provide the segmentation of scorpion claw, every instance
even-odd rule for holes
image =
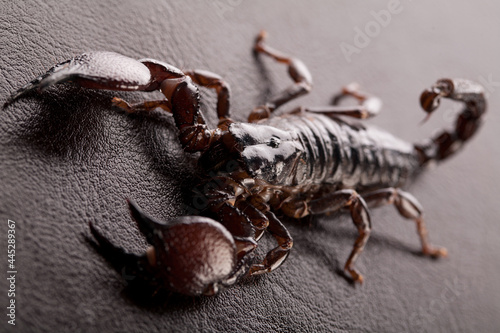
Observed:
[[[139,228],[153,248],[149,251],[150,257],[157,261],[152,264],[156,269],[156,274],[160,280],[164,281],[170,289],[188,295],[212,294],[218,291],[218,284],[225,284],[226,280],[233,278],[233,274],[236,267],[237,255],[237,248],[235,240],[228,230],[219,223],[209,218],[197,216],[184,216],[175,218],[166,223],[159,222],[145,215],[134,202],[129,200],[129,205],[132,217],[137,223]]]
[[[150,244],[154,245],[155,241],[155,230],[160,229],[166,226],[160,222],[156,221],[144,214],[135,202],[129,199],[127,200],[132,218],[135,220],[141,232],[146,238],[146,239]]]
[[[158,83],[151,76],[151,72],[145,64],[120,54],[109,52],[90,52],[76,56],[69,60],[60,63],[52,67],[44,74],[36,78],[19,89],[10,96],[2,107],[5,108],[18,99],[24,96],[33,90],[40,92],[48,87],[53,85],[70,81],[74,82],[85,88],[134,91],[135,90],[146,90]]]
[[[146,254],[139,256],[127,253],[122,249],[113,245],[90,223],[90,228],[93,235],[101,247],[106,253],[105,257],[111,262],[116,260],[116,256],[121,257],[119,265],[114,265],[117,270],[132,272],[131,280],[135,279],[135,274],[140,275],[146,273],[154,275],[148,281],[176,292],[188,295],[212,295],[218,292],[220,284],[225,286],[235,282],[243,274],[238,266],[236,241],[229,231],[219,223],[209,218],[197,216],[184,216],[172,219],[167,223],[159,222],[145,215],[133,201],[128,200],[130,211],[141,232],[152,246],[147,249]]]

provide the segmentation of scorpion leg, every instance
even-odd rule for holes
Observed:
[[[371,231],[371,222],[367,206],[363,198],[355,191],[351,189],[344,189],[332,193],[321,198],[310,201],[308,205],[309,212],[312,214],[318,214],[337,211],[343,208],[349,208],[353,222],[358,231],[359,235],[355,241],[353,248],[344,266],[344,270],[349,273],[353,280],[356,282],[363,283],[363,277],[354,267],[356,261],[363,250],[369,238]]]
[[[215,90],[217,94],[217,113],[219,121],[219,125],[224,124],[228,124],[228,122],[231,122],[229,118],[230,100],[230,88],[228,83],[226,82],[218,75],[209,71],[203,70],[191,70],[183,72],[192,79],[194,83]]]
[[[256,230],[265,228],[268,224],[267,217],[261,216],[267,221],[259,220],[254,222],[249,219],[249,216],[256,218],[255,214],[245,214],[239,207],[244,209],[247,207],[239,205],[238,208],[235,203],[234,183],[232,179],[224,177],[218,177],[211,180],[214,182],[208,182],[204,188],[205,192],[201,195],[205,196],[207,203],[207,213],[220,222],[233,236],[236,242],[238,259],[242,258],[256,248],[257,244],[255,240]]]
[[[342,88],[342,92],[335,96],[333,103],[335,105],[320,107],[309,107],[301,108],[302,111],[324,114],[330,116],[347,116],[360,119],[364,119],[375,116],[379,113],[382,103],[379,98],[364,92],[360,91],[360,86],[356,83],[352,83]],[[353,106],[341,106],[337,105],[340,100],[347,96],[351,96],[357,99],[360,104]]]
[[[279,246],[269,251],[262,263],[251,265],[249,272],[250,275],[257,275],[272,271],[278,267],[284,262],[288,255],[293,243],[292,238],[285,227],[274,214],[264,207],[253,206],[258,202],[252,203],[252,199],[235,200],[239,185],[235,184],[233,179],[221,177],[216,179],[219,183],[219,186],[210,188],[206,193],[209,203],[208,209],[231,233],[235,240],[238,250],[238,258],[239,262],[248,253],[254,250],[256,246],[256,242],[263,234],[266,229],[276,240]],[[252,236],[251,242],[242,243],[248,245],[240,250],[237,243],[241,240],[248,240]],[[221,184],[222,180],[226,183]]]
[[[249,233],[247,226],[251,226],[251,222],[247,219],[249,218],[243,214],[235,207],[228,203],[224,203],[217,208],[216,214],[220,219],[220,223],[233,234],[237,247],[237,253],[238,259],[240,259],[255,249],[258,244],[253,239],[253,227]]]
[[[270,211],[266,213],[269,223],[267,230],[278,242],[278,246],[268,252],[265,258],[261,264],[255,264],[251,266],[249,273],[251,275],[258,275],[273,271],[283,263],[288,256],[293,245],[293,241],[288,231],[281,221]]]
[[[239,200],[236,204],[236,206],[241,212],[247,216],[256,230],[254,238],[258,241],[262,236],[269,225],[269,219],[259,210],[254,206],[248,202],[244,200]]]
[[[211,202],[208,208],[209,212],[207,212],[209,215],[218,221],[232,234],[236,247],[236,251],[237,265],[231,277],[225,283],[225,285],[230,285],[236,282],[239,277],[246,275],[249,270],[251,262],[251,258],[249,254],[254,251],[257,245],[256,235],[264,231],[253,227],[251,219],[239,209],[231,204],[231,200],[226,200],[220,203]]]
[[[411,194],[395,188],[386,188],[369,193],[363,196],[369,207],[376,207],[388,204],[394,204],[401,216],[415,221],[417,226],[417,231],[420,238],[422,249],[422,253],[435,258],[447,256],[447,250],[444,248],[432,246],[428,240],[428,233],[422,215],[422,208],[419,202]]]
[[[294,84],[285,90],[275,98],[263,105],[256,107],[250,114],[248,120],[250,122],[256,122],[262,119],[269,118],[271,113],[277,108],[293,99],[308,93],[312,87],[312,77],[308,69],[302,61],[284,54],[270,47],[264,43],[267,35],[265,31],[261,31],[256,40],[254,48],[256,52],[262,53],[267,55],[279,62],[288,65],[288,72],[294,83]]]

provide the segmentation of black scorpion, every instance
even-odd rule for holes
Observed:
[[[33,89],[40,91],[53,84],[70,81],[90,89],[161,91],[167,99],[132,104],[115,97],[112,105],[131,113],[144,113],[159,108],[171,113],[178,128],[180,141],[186,152],[201,152],[199,163],[214,176],[199,185],[208,199],[205,216],[181,216],[163,223],[146,216],[133,202],[129,202],[131,215],[151,246],[142,256],[129,253],[111,243],[91,224],[91,231],[107,259],[126,271],[129,280],[144,279],[158,287],[190,295],[215,294],[220,286],[231,285],[244,275],[256,275],[272,271],[283,263],[292,248],[292,237],[274,212],[297,218],[347,209],[359,233],[345,265],[345,271],[357,282],[362,282],[363,278],[354,266],[371,233],[370,208],[392,203],[403,217],[415,221],[423,254],[433,257],[447,256],[447,249],[430,246],[420,204],[414,197],[400,188],[430,162],[443,160],[451,155],[473,136],[487,107],[482,86],[464,79],[442,79],[421,94],[421,105],[429,114],[437,108],[441,97],[463,102],[464,107],[457,120],[455,127],[419,144],[410,144],[380,130],[346,122],[341,116],[363,119],[376,115],[382,106],[379,99],[361,91],[356,84],[346,86],[335,101],[350,95],[359,101],[359,105],[349,106],[301,107],[276,117],[271,117],[272,112],[289,101],[309,92],[312,86],[312,79],[307,67],[299,60],[268,47],[264,31],[257,37],[254,50],[288,66],[288,72],[294,83],[278,96],[250,112],[249,123],[236,123],[229,118],[229,85],[216,74],[203,70],[182,71],[168,64],[152,59],[134,60],[112,52],[87,53],[57,65],[13,94],[5,103],[4,108]],[[216,129],[208,128],[200,111],[200,96],[197,85],[214,89],[218,97],[216,109],[219,121]],[[260,263],[250,262],[250,254],[265,231],[269,232],[278,243]]]

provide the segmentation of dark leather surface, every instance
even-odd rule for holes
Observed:
[[[192,298],[173,296],[146,302],[126,290],[120,277],[85,240],[90,220],[117,244],[139,253],[147,246],[127,212],[125,197],[133,198],[147,212],[161,220],[178,215],[189,201],[188,192],[195,186],[193,165],[196,157],[183,152],[176,138],[177,132],[170,115],[144,118],[123,115],[110,107],[110,99],[116,95],[132,100],[160,97],[157,93],[119,93],[85,90],[72,86],[61,86],[20,101],[0,113],[0,248],[3,252],[0,263],[5,276],[7,219],[16,220],[17,235],[16,328],[9,326],[5,314],[1,315],[0,331],[33,332],[275,331],[432,332],[497,332],[500,327],[500,267],[499,150],[498,145],[500,86],[498,24],[499,4],[446,3],[401,1],[397,11],[377,29],[372,11],[386,10],[391,2],[375,1],[365,4],[323,1],[303,3],[253,1],[177,2],[63,1],[2,1],[0,15],[0,99],[2,103],[10,93],[56,63],[88,50],[108,50],[134,57],[159,59],[183,68],[206,68],[223,76],[231,84],[233,118],[243,122],[251,109],[290,83],[283,67],[265,59],[259,63],[251,53],[252,40],[261,28],[269,30],[270,45],[301,58],[309,67],[316,83],[311,94],[290,105],[325,105],[341,86],[355,80],[385,101],[381,115],[369,121],[406,139],[415,141],[452,122],[455,105],[447,102],[426,126],[417,125],[424,115],[418,107],[418,93],[440,77],[462,77],[492,83],[487,86],[490,107],[483,129],[459,155],[426,173],[408,188],[424,205],[432,242],[448,247],[449,259],[432,261],[417,254],[419,246],[414,225],[400,218],[392,206],[372,211],[373,234],[358,264],[366,279],[364,286],[353,286],[339,273],[357,234],[347,216],[319,217],[305,223],[286,222],[294,239],[294,250],[285,264],[272,274],[248,279],[214,297]],[[354,45],[357,29],[373,28],[370,39],[347,62],[339,43]],[[214,94],[203,91],[207,117],[214,124]],[[6,279],[0,278],[0,305],[4,310],[8,304]],[[273,244],[268,237],[261,242],[261,254]]]

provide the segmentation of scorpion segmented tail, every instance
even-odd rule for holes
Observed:
[[[421,167],[431,161],[440,161],[446,159],[457,151],[468,140],[473,136],[481,124],[481,118],[486,110],[486,102],[484,94],[484,88],[477,83],[463,79],[440,79],[429,89],[424,91],[421,95],[420,99],[421,105],[426,112],[430,115],[440,105],[440,98],[447,98],[464,103],[464,108],[458,117],[454,129],[450,131],[446,130],[422,143],[414,145],[419,154],[420,162]]]

